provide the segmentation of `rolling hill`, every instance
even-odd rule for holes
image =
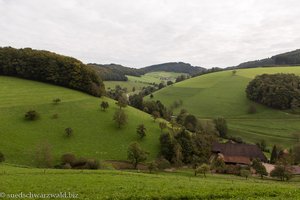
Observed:
[[[157,156],[159,148],[159,139],[160,131],[157,123],[153,122],[150,116],[138,110],[131,107],[126,107],[125,111],[128,115],[128,125],[119,130],[112,119],[114,112],[117,108],[114,101],[105,97],[99,98],[77,91],[44,83],[4,76],[0,76],[0,138],[0,151],[4,153],[7,163],[10,163],[34,166],[34,155],[37,145],[47,143],[51,145],[54,157],[57,162],[61,155],[68,152],[73,153],[79,157],[95,158],[101,160],[111,159],[122,160],[127,160],[127,148],[130,143],[137,140],[136,128],[139,124],[144,123],[147,129],[147,136],[143,141],[139,141],[144,149],[149,152],[149,160]],[[35,110],[40,114],[40,118],[36,121],[24,121],[24,114],[29,110]],[[69,138],[64,138],[64,129],[70,127],[74,130],[73,137]],[[100,104],[102,100],[108,101],[109,107],[107,111],[101,111]],[[51,102],[55,98],[59,98],[63,101],[56,106]],[[58,115],[58,119],[53,119],[54,114]]]
[[[229,134],[233,136],[237,136],[247,141],[255,143],[265,138],[268,145],[278,144],[288,147],[296,142],[293,133],[300,131],[300,116],[291,114],[286,111],[274,110],[261,105],[255,104],[258,110],[256,114],[248,114],[247,111],[252,102],[246,98],[245,89],[249,81],[259,74],[268,73],[294,73],[300,75],[300,67],[276,67],[272,68],[263,68],[243,69],[237,70],[236,76],[230,71],[225,71],[207,74],[184,81],[165,88],[154,93],[154,100],[160,100],[165,104],[170,106],[175,100],[183,100],[183,106],[174,110],[177,114],[181,108],[185,108],[191,113],[202,119],[209,119],[222,116],[227,119],[229,127]]]
[[[299,65],[300,63],[300,49],[299,49],[292,51],[276,55],[273,56],[269,58],[265,58],[263,59],[245,62],[238,65],[234,67],[228,67],[231,68],[237,68],[235,69],[247,68],[264,67],[264,66],[268,67],[273,66],[282,66],[295,65]]]

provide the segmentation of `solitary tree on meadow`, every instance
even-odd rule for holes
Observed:
[[[138,135],[141,139],[145,137],[146,135],[146,129],[144,125],[145,124],[141,124],[139,125],[138,125],[137,129],[137,133]]]
[[[134,169],[137,169],[138,164],[141,162],[145,161],[147,158],[148,153],[142,149],[138,143],[136,142],[134,142],[130,144],[128,148],[127,155],[128,160],[133,164]]]
[[[108,102],[104,101],[102,101],[102,103],[100,105],[101,108],[104,112],[109,106]]]
[[[123,126],[127,124],[127,120],[128,118],[124,111],[120,109],[117,109],[115,113],[113,119],[117,124],[119,129],[120,128],[122,127],[120,126]]]

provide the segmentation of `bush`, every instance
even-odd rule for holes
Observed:
[[[61,102],[61,99],[57,98],[55,98],[54,100],[53,98],[53,103],[56,105]]]
[[[263,176],[267,176],[268,174],[265,167],[258,159],[254,159],[252,162],[252,166],[253,168],[256,172],[256,174],[259,174],[263,180]]]
[[[164,158],[162,157],[157,159],[155,160],[157,161],[155,161],[157,165],[157,168],[162,170],[165,169],[172,167],[171,166],[170,162]]]
[[[152,162],[148,164],[148,169],[151,174],[152,172],[157,170],[158,168],[157,163],[154,161],[152,161]]]
[[[196,177],[198,173],[200,173],[204,175],[205,178],[206,176],[206,172],[207,174],[210,170],[210,166],[206,164],[202,164],[201,166],[195,169],[195,175]]]
[[[37,120],[39,118],[39,114],[34,110],[31,110],[25,113],[25,119],[31,121]]]
[[[100,164],[98,160],[93,159],[89,159],[87,162],[87,168],[90,169],[99,169],[100,168]]]
[[[69,127],[65,129],[65,133],[66,137],[71,137],[73,134],[73,129]]]
[[[61,161],[63,164],[70,164],[72,167],[73,163],[77,162],[76,161],[76,158],[74,154],[68,153],[67,153],[63,155],[62,154]]]
[[[246,181],[251,174],[250,170],[244,169],[243,168],[240,172],[240,176],[247,178],[246,179]]]
[[[5,157],[3,153],[1,151],[0,153],[0,163],[5,161]]]
[[[270,176],[273,177],[279,178],[282,181],[287,180],[287,181],[291,179],[293,176],[291,167],[286,166],[279,164],[280,165],[276,165],[275,168],[271,171]]]

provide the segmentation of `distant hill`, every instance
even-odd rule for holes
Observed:
[[[125,76],[128,75],[132,76],[141,77],[140,76],[150,72],[156,72],[163,71],[167,72],[186,73],[192,76],[198,74],[208,71],[204,68],[200,67],[195,67],[187,63],[179,62],[171,62],[167,63],[164,63],[150,66],[138,69],[134,68],[127,67],[117,64],[101,64],[91,63],[87,65],[89,66],[96,70],[98,74],[103,79],[101,80],[110,81],[126,81],[129,79]]]
[[[161,71],[173,72],[182,73],[186,73],[192,75],[198,74],[202,72],[206,71],[206,69],[201,67],[197,67],[193,66],[188,63],[178,62],[168,62],[170,63],[165,63],[154,65],[153,65],[146,67],[140,69],[146,72],[146,73],[150,72]]]
[[[247,68],[264,67],[269,66],[273,66],[292,65],[300,65],[300,49],[293,51],[276,55],[269,58],[267,58],[259,60],[245,62],[233,67],[229,67],[229,69],[238,68],[236,69]]]
[[[137,76],[139,77],[140,76],[144,74],[143,71],[135,68],[131,68],[127,67],[117,64],[99,64],[91,63],[87,65],[91,67],[92,67],[102,79],[102,80],[109,81],[107,80],[114,81],[126,81],[128,80],[126,76],[126,75]]]

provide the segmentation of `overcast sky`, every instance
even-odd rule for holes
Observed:
[[[10,46],[18,48],[29,47],[48,50],[77,58],[86,63],[90,62],[101,63],[117,63],[132,67],[139,67],[171,61],[181,61],[190,63],[195,66],[212,67],[224,67],[238,64],[245,61],[267,57],[280,53],[300,48],[300,0],[294,0],[0,0],[0,46]]]

